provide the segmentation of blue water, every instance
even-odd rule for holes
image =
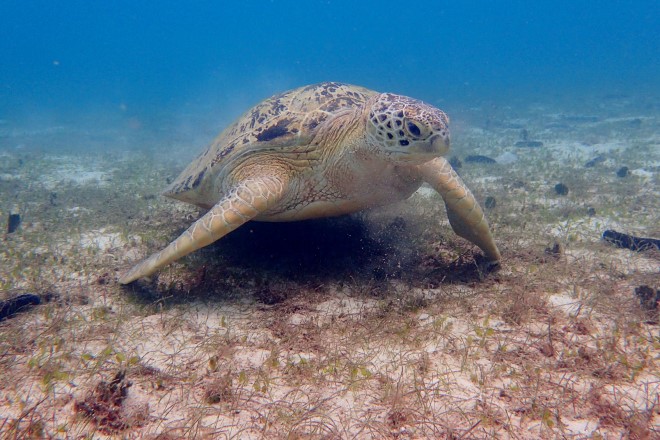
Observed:
[[[388,1],[314,1],[288,0],[223,2],[219,1],[27,1],[3,0],[0,4],[0,119],[14,122],[47,114],[49,119],[75,121],[91,114],[134,115],[157,125],[163,116],[191,112],[226,112],[234,118],[252,104],[278,91],[325,80],[348,82],[383,91],[397,92],[433,102],[478,102],[486,97],[504,102],[514,97],[591,93],[637,93],[650,96],[660,91],[660,0],[615,1]]]

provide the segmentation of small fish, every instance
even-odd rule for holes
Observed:
[[[477,163],[488,164],[493,164],[497,161],[487,156],[481,155],[469,155],[465,157],[465,162]]]
[[[543,142],[539,141],[533,141],[528,140],[524,141],[519,141],[515,143],[515,146],[519,148],[538,148],[543,147]]]

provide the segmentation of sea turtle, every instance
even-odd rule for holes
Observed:
[[[431,185],[444,199],[450,223],[456,233],[480,247],[490,262],[499,262],[500,255],[480,206],[447,161],[442,157],[449,149],[449,120],[444,112],[419,100],[390,93],[380,93],[361,87],[333,82],[326,82],[292,90],[265,100],[248,111],[219,135],[204,152],[187,167],[165,192],[165,196],[211,209],[165,248],[132,268],[119,281],[124,284],[149,275],[171,262],[224,236],[250,220],[267,221],[291,221],[341,215],[406,199],[425,182]]]

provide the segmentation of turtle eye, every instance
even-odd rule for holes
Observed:
[[[420,137],[421,133],[421,129],[420,128],[416,123],[411,121],[407,121],[406,126],[409,133],[415,137]]]

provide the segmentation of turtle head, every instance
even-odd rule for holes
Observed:
[[[384,93],[376,96],[369,110],[367,124],[367,141],[375,148],[382,151],[393,160],[407,162],[424,162],[447,153],[449,149],[450,139],[448,125],[450,121],[444,112],[421,101],[403,96],[388,93]]]

